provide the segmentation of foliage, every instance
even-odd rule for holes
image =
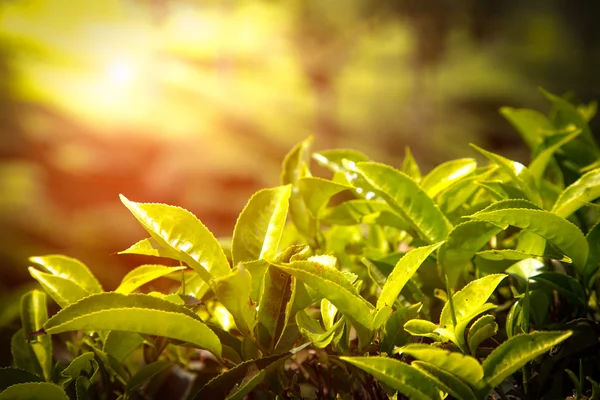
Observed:
[[[381,398],[404,396],[413,399],[484,399],[493,396],[533,399],[570,394],[598,396],[599,291],[600,249],[597,199],[600,195],[600,153],[588,127],[589,110],[548,94],[554,108],[549,116],[505,108],[502,112],[532,147],[532,161],[528,166],[474,146],[490,163],[481,167],[471,158],[446,162],[424,176],[408,151],[401,170],[369,160],[368,156],[352,150],[327,150],[311,156],[334,174],[330,180],[311,176],[310,139],[298,144],[284,160],[281,186],[261,190],[251,197],[238,219],[230,241],[218,240],[193,214],[179,207],[120,199],[150,235],[122,252],[174,260],[181,266],[143,265],[130,272],[114,292],[106,292],[84,264],[72,258],[54,255],[32,258],[31,274],[46,291],[32,290],[21,298],[22,329],[12,337],[13,367],[0,370],[0,399],[42,395],[60,398],[168,398]],[[146,283],[166,277],[179,283],[172,293],[146,292]],[[48,317],[48,296],[62,309]],[[569,367],[568,373],[550,381],[550,375]]]

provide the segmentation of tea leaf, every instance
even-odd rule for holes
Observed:
[[[90,293],[99,293],[103,291],[102,287],[96,278],[85,264],[78,260],[73,258],[60,255],[48,255],[44,256],[32,257],[29,260],[34,263],[39,265],[53,275],[68,279],[84,289],[86,291]]]
[[[550,241],[565,254],[572,259],[576,267],[583,271],[588,256],[589,246],[582,232],[574,225],[565,219],[552,213],[543,210],[521,209],[503,209],[505,210],[492,211],[484,210],[471,216],[470,218],[486,221],[499,226],[505,229],[510,225],[518,227],[536,234]]]
[[[288,264],[276,264],[275,266],[300,280],[318,292],[322,297],[326,298],[348,317],[350,317],[368,329],[372,329],[373,325],[373,318],[371,313],[375,308],[358,294],[356,290],[351,284],[343,273],[336,269],[324,266],[316,262],[304,261],[298,261]]]
[[[48,318],[46,300],[46,293],[37,290],[33,290],[21,296],[21,318],[23,330],[25,336],[29,335],[40,330]],[[53,364],[52,340],[49,336],[45,335],[36,337],[25,345],[31,348],[41,368],[42,375],[46,381],[50,381]]]
[[[474,322],[470,328],[469,328],[467,340],[468,346],[472,354],[474,354],[479,344],[493,336],[497,333],[498,329],[498,325],[495,321],[494,316],[490,315],[484,315]]]
[[[433,198],[443,191],[447,189],[455,183],[475,171],[477,164],[475,160],[471,158],[465,158],[450,161],[441,164],[434,168],[428,175],[424,177],[420,184],[421,188],[426,192],[429,197]]]
[[[413,179],[417,182],[421,182],[421,172],[419,167],[411,152],[408,146],[405,149],[405,156],[402,165],[401,171]],[[362,161],[367,161],[366,159]]]
[[[142,265],[128,272],[122,280],[120,285],[114,292],[127,294],[132,292],[145,284],[154,280],[172,273],[187,268],[183,266],[179,267],[171,267],[160,265]]]
[[[287,322],[286,317],[286,310],[289,302],[292,301],[292,277],[287,273],[280,270],[273,266],[269,266],[266,274],[264,278],[264,286],[259,304],[259,308],[257,316],[258,321],[256,329],[257,333],[257,338],[261,344],[266,349],[273,350],[283,331]]]
[[[484,396],[506,378],[511,375],[527,363],[540,355],[545,353],[569,337],[572,333],[570,330],[565,332],[536,332],[514,336],[503,343],[498,347],[486,358],[482,364],[484,375],[484,387],[481,392]]]
[[[473,390],[463,381],[454,375],[430,363],[422,361],[413,361],[411,365],[425,374],[430,378],[435,381],[437,386],[443,391],[450,394],[455,398],[467,400],[476,400]]]
[[[507,275],[503,274],[492,274],[469,283],[461,290],[456,293],[452,296],[454,308],[457,324],[465,320],[475,312],[479,311],[480,307],[484,306],[487,300],[492,294],[499,284]],[[444,328],[453,327],[452,311],[450,306],[450,302],[447,302],[442,310],[440,318],[440,326]]]
[[[494,153],[485,150],[471,143],[471,147],[472,147],[491,161],[495,163],[505,172],[511,177],[519,189],[523,191],[527,196],[528,200],[539,206],[542,206],[542,201],[538,191],[536,182],[534,177],[526,167],[520,163],[513,161]]]
[[[198,273],[207,284],[213,276],[222,276],[230,273],[230,267],[223,250],[214,236],[193,214],[182,208],[163,204],[151,203],[138,203],[130,201],[125,196],[120,195],[121,201],[125,205],[159,245],[176,252],[181,259]]]
[[[438,252],[438,261],[444,274],[448,276],[450,287],[456,287],[460,276],[467,267],[470,261],[479,250],[488,243],[491,238],[503,230],[492,223],[481,221],[468,221],[455,226],[448,236],[446,242],[442,244]]]
[[[352,186],[345,185],[324,179],[313,177],[305,177],[298,180],[300,191],[303,197],[304,202],[314,218],[318,218],[321,210],[333,196],[345,190],[353,190]]]
[[[433,252],[445,242],[439,242],[428,246],[415,248],[402,257],[395,266],[392,272],[387,278],[377,301],[376,307],[380,309],[386,306],[392,306],[406,283],[421,265],[429,256]]]
[[[48,273],[42,272],[30,266],[28,270],[32,277],[37,280],[44,289],[61,308],[63,308],[91,294],[70,279],[57,276]]]
[[[215,279],[211,282],[211,286],[215,294],[219,300],[232,315],[236,323],[237,328],[246,336],[251,336],[253,328],[256,324],[256,308],[251,299],[252,285],[252,277],[241,263],[229,274]]]
[[[44,325],[45,332],[52,334],[75,330],[116,330],[168,337],[190,343],[213,352],[217,356],[221,356],[221,344],[218,338],[201,320],[198,316],[186,308],[162,299],[148,295],[136,294],[103,293],[90,296],[67,307],[49,319]]]
[[[587,203],[599,197],[600,197],[600,168],[588,172],[582,176],[576,181],[561,192],[552,209],[553,213],[564,218],[568,217]]]
[[[29,382],[27,383],[21,383],[13,385],[9,387],[0,393],[0,400],[33,399],[56,400],[68,400],[66,393],[58,386],[52,383],[38,382]]]
[[[355,170],[366,179],[390,205],[397,212],[406,220],[412,224],[422,238],[430,243],[435,243],[445,239],[452,226],[432,199],[419,187],[417,183],[405,174],[386,165],[372,162],[356,163]]]
[[[381,345],[380,352],[391,355],[395,346],[402,346],[408,343],[410,339],[410,333],[403,327],[408,321],[417,317],[418,311],[422,306],[422,304],[418,303],[409,307],[401,307],[391,314],[383,326],[381,333]]]
[[[443,370],[453,374],[471,384],[474,385],[481,381],[484,375],[484,371],[480,363],[473,357],[457,352],[453,352],[436,347],[422,344],[410,344],[399,349],[398,352],[409,355],[419,360],[428,362]]]
[[[441,399],[439,392],[434,381],[421,371],[406,364],[394,359],[383,357],[341,357],[339,358],[355,366],[372,375],[379,380],[394,389],[414,400],[437,400]]]
[[[334,337],[334,335],[338,328],[343,323],[343,319],[340,319],[328,329],[324,329],[318,321],[311,317],[305,311],[300,311],[295,315],[296,323],[300,331],[303,336],[319,348],[324,348],[330,344]]]
[[[113,330],[107,334],[103,347],[103,351],[115,358],[118,362],[122,362],[133,350],[142,344],[144,340],[138,333]]]
[[[287,185],[269,189],[262,189],[253,195],[238,218],[234,231],[232,242],[232,250],[233,264],[261,259],[272,260],[277,253],[288,211],[291,186]]]
[[[508,107],[501,107],[500,112],[519,132],[524,140],[531,149],[535,149],[538,145],[542,143],[545,132],[553,130],[554,127],[550,120],[544,115],[536,111],[527,109],[516,109]]]

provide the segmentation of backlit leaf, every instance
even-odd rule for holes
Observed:
[[[252,331],[256,323],[256,308],[251,299],[252,285],[252,277],[242,264],[238,264],[230,274],[214,279],[211,284],[212,289],[219,300],[227,309],[232,315],[236,323],[237,328],[245,335],[252,335]]]
[[[385,357],[341,357],[339,358],[355,366],[372,375],[377,379],[394,389],[414,400],[436,400],[441,399],[439,392],[433,380],[419,370],[397,360]]]
[[[405,174],[386,165],[372,162],[356,163],[356,171],[366,179],[390,205],[394,210],[402,215],[404,219],[411,223],[421,237],[431,243],[438,242],[445,239],[452,226],[432,199],[419,187],[417,183]]]
[[[26,336],[38,331],[48,319],[46,299],[46,293],[37,290],[33,290],[25,294],[21,297],[21,318],[23,331]],[[31,348],[41,368],[42,373],[45,380],[49,381],[52,373],[53,359],[52,339],[48,335],[36,336],[33,340],[28,341],[27,345]]]
[[[421,188],[426,192],[429,197],[433,198],[443,191],[447,189],[455,183],[473,172],[476,168],[477,164],[475,160],[471,158],[466,158],[449,161],[441,164],[434,168],[428,175],[424,177],[420,184]]]
[[[221,356],[221,344],[218,338],[201,320],[196,314],[184,307],[162,299],[148,295],[136,294],[103,293],[90,296],[65,308],[48,320],[43,326],[46,333],[53,334],[75,330],[116,330],[168,337],[190,343],[213,352],[217,356]]]
[[[31,257],[29,260],[34,263],[37,264],[53,275],[68,279],[72,281],[89,293],[99,293],[103,291],[101,286],[97,279],[91,272],[88,267],[79,260],[61,255],[48,255],[46,256]]]
[[[142,265],[128,272],[122,280],[120,285],[114,292],[127,294],[132,292],[147,283],[159,278],[181,270],[187,268],[183,266],[179,267],[171,267],[160,265]]]
[[[470,350],[473,355],[475,352],[480,343],[495,335],[498,330],[498,325],[495,321],[494,316],[490,315],[484,315],[478,319],[473,323],[469,329],[467,340],[468,345]]]
[[[234,231],[232,242],[232,253],[234,266],[238,263],[262,259],[272,260],[277,253],[288,211],[291,186],[287,185],[269,189],[262,189],[253,195],[238,218]]]
[[[457,323],[463,321],[477,311],[483,306],[499,284],[507,275],[503,274],[492,274],[476,280],[472,281],[459,291],[452,296],[455,314]],[[450,302],[447,302],[442,310],[440,317],[440,326],[446,328],[454,326]]]
[[[286,311],[288,304],[292,298],[292,276],[285,272],[273,266],[269,266],[266,274],[264,278],[264,286],[259,304],[259,308],[257,316],[257,338],[264,348],[271,350],[274,349],[286,325]]]
[[[230,272],[229,264],[222,248],[212,233],[191,213],[183,208],[157,203],[138,203],[130,201],[125,196],[119,195],[123,203],[160,246],[175,251],[182,260],[192,268],[208,283],[212,276],[223,276]]]
[[[456,398],[466,400],[476,400],[474,392],[465,382],[454,375],[430,363],[422,361],[413,361],[411,365],[427,375],[430,378],[435,381],[438,388],[446,393],[448,393]]]
[[[322,297],[326,298],[348,317],[356,321],[368,329],[372,329],[373,325],[373,317],[371,314],[375,308],[358,294],[345,275],[337,269],[327,267],[315,262],[305,261],[298,261],[287,264],[276,264],[276,267],[293,276],[300,280],[318,292]]]
[[[600,168],[588,172],[582,176],[576,181],[561,192],[552,209],[553,213],[564,218],[568,217],[587,203],[599,197],[600,197]]]
[[[345,190],[353,190],[352,186],[345,185],[321,178],[313,177],[304,177],[298,181],[300,192],[308,209],[314,218],[318,218],[321,210],[333,196]]]
[[[443,242],[439,242],[428,246],[415,248],[402,257],[395,266],[392,272],[387,278],[377,301],[376,307],[380,309],[385,306],[392,306],[406,283],[421,265],[429,256],[433,252],[443,244]]]
[[[428,362],[443,370],[453,374],[475,386],[481,381],[484,375],[484,370],[478,361],[473,357],[457,352],[453,352],[436,347],[422,344],[410,344],[399,349],[398,352],[409,355],[419,360]]]

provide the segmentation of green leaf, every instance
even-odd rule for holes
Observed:
[[[413,179],[417,182],[421,182],[421,172],[419,167],[411,152],[409,147],[405,147],[405,157],[402,166],[401,171]],[[366,159],[361,161],[367,161]]]
[[[37,290],[33,290],[21,296],[21,319],[24,333],[26,336],[32,333],[39,331],[48,319],[46,300],[46,293]],[[39,364],[44,378],[48,382],[51,377],[53,362],[52,358],[53,354],[51,337],[45,335],[36,337],[33,341],[28,341],[28,346],[32,349]]]
[[[541,183],[548,165],[553,159],[554,153],[564,145],[578,136],[583,131],[579,130],[576,130],[563,135],[554,142],[538,153],[534,160],[530,163],[529,168],[539,187]]]
[[[277,253],[288,211],[291,186],[287,185],[269,189],[262,189],[253,195],[238,218],[234,231],[232,242],[232,250],[233,264],[261,259],[272,260]]]
[[[401,230],[410,230],[409,224],[405,221],[396,213],[392,209],[386,202],[377,200],[353,199],[342,203],[334,207],[325,210],[321,218],[322,221],[328,224],[343,225],[372,224],[377,224],[383,226],[389,226],[397,228]]]
[[[14,366],[18,368],[29,372],[38,376],[43,376],[43,373],[37,357],[24,334],[23,329],[19,329],[11,338],[11,353]]]
[[[141,387],[143,384],[162,372],[169,367],[173,365],[171,361],[167,360],[159,360],[152,363],[146,365],[140,368],[132,377],[127,384],[127,391],[130,392],[134,391]]]
[[[211,284],[213,290],[218,299],[227,309],[232,315],[236,323],[237,328],[246,336],[251,336],[253,328],[256,324],[256,308],[251,299],[252,285],[252,277],[242,264],[238,264],[230,274],[214,279]]]
[[[102,287],[96,278],[91,272],[88,267],[79,260],[61,255],[47,255],[45,256],[31,257],[29,260],[34,263],[39,265],[53,275],[68,279],[72,281],[89,293],[99,293],[103,291]]]
[[[271,367],[275,367],[292,355],[292,352],[272,356],[244,362],[227,371],[222,373],[211,380],[198,391],[193,398],[196,399],[217,399],[242,398],[261,382],[265,378],[267,370]],[[236,397],[230,397],[235,393]]]
[[[410,344],[399,349],[398,352],[409,355],[419,360],[427,362],[443,370],[453,374],[475,386],[481,381],[484,375],[484,370],[478,361],[473,357],[456,352],[453,352],[429,345],[419,344]]]
[[[120,195],[122,202],[131,212],[157,243],[162,247],[168,248],[172,251],[176,252],[181,259],[198,273],[207,284],[213,275],[217,277],[230,273],[230,267],[222,248],[212,233],[190,212],[182,208],[163,204],[151,203],[138,203],[130,201],[124,196]]]
[[[107,334],[102,350],[114,358],[119,362],[123,362],[128,355],[135,349],[142,344],[144,340],[138,333],[113,330]]]
[[[404,330],[410,334],[414,336],[421,336],[428,337],[434,339],[439,339],[439,334],[435,332],[438,328],[438,325],[434,324],[434,323],[427,320],[419,319],[411,319],[404,324]]]
[[[422,361],[413,361],[411,365],[425,374],[434,381],[440,390],[451,395],[456,398],[466,400],[476,400],[473,390],[463,381],[454,375],[430,363]]]
[[[455,183],[475,171],[477,164],[475,160],[471,158],[466,158],[449,161],[441,164],[436,167],[426,176],[422,179],[420,186],[426,192],[429,197],[434,198],[441,192],[447,189]]]
[[[469,329],[468,334],[467,340],[468,346],[472,354],[475,354],[477,348],[479,344],[493,336],[497,333],[498,329],[498,325],[495,321],[495,317],[491,315],[484,315],[478,319],[473,323]]]
[[[430,243],[435,243],[445,239],[452,226],[432,199],[419,187],[417,183],[405,174],[387,165],[371,162],[356,163],[355,170],[365,178],[369,184],[373,186],[395,211],[401,214],[404,219],[411,223],[422,238]]]
[[[576,181],[561,192],[552,209],[553,213],[564,218],[568,217],[587,203],[599,197],[600,197],[600,168],[588,172],[582,176]]]
[[[543,142],[544,132],[553,131],[554,127],[549,119],[544,115],[536,111],[527,109],[517,109],[506,107],[501,107],[500,112],[519,132],[524,140],[531,149],[534,149]]]
[[[42,272],[30,266],[28,270],[32,277],[38,281],[42,287],[62,309],[63,308],[91,294],[68,278],[53,275],[49,273]]]
[[[12,385],[0,393],[0,400],[22,400],[33,399],[56,400],[68,400],[66,393],[58,386],[52,383],[38,382],[29,382],[27,383],[23,383]]]
[[[469,317],[483,306],[499,284],[507,275],[503,274],[494,274],[472,281],[459,291],[452,296],[453,303],[457,324],[463,321]],[[450,302],[447,302],[442,310],[440,318],[440,326],[444,328],[454,327]]]
[[[36,375],[30,372],[26,371],[22,369],[10,367],[6,367],[4,368],[0,368],[0,392],[1,392],[10,386],[17,384],[31,382],[40,382],[44,380]]]
[[[588,255],[588,244],[582,232],[574,225],[562,217],[546,211],[541,210],[523,209],[503,209],[505,210],[492,211],[484,210],[471,216],[470,218],[489,222],[505,229],[510,225],[532,232],[552,242],[556,247],[573,260],[574,264],[580,271],[584,268]]]
[[[69,365],[61,372],[61,375],[68,379],[63,383],[63,387],[65,387],[73,380],[75,380],[80,377],[84,373],[91,376],[93,374],[94,370],[98,368],[98,364],[95,360],[95,352],[86,352],[73,359]]]
[[[128,249],[118,252],[119,255],[126,254],[146,255],[148,256],[168,258],[184,262],[184,258],[178,251],[167,246],[162,246],[158,241],[151,237],[149,238],[143,239],[129,247]]]
[[[298,185],[299,178],[311,176],[309,169],[310,155],[310,148],[312,144],[313,138],[309,137],[295,146],[285,157],[282,166],[282,170],[281,181],[282,185],[292,184],[292,192],[289,203],[289,210],[291,218],[299,233],[303,235],[310,243],[314,240],[315,228],[315,222],[308,211],[300,192]]]
[[[484,375],[484,382],[485,386],[481,393],[483,397],[504,380],[522,367],[527,363],[540,355],[545,353],[569,337],[572,333],[570,330],[565,332],[535,332],[514,336],[503,343],[498,347],[486,358],[482,364]]]
[[[468,202],[472,197],[480,188],[479,182],[487,179],[490,175],[494,173],[498,166],[487,166],[475,171],[475,174],[464,178],[454,184],[446,190],[439,194],[439,195],[436,199],[442,211],[449,214],[468,204]]]
[[[345,171],[343,164],[343,160],[347,160],[355,163],[368,161],[369,157],[358,151],[350,149],[332,149],[330,150],[325,150],[314,153],[313,157],[319,164],[328,168],[333,172],[341,171]]]
[[[299,311],[295,317],[300,333],[317,347],[320,348],[325,348],[330,344],[334,337],[334,335],[338,328],[343,322],[341,318],[333,325],[329,329],[324,329],[318,321],[311,317],[305,311]]]
[[[371,304],[361,297],[344,274],[337,269],[325,266],[317,262],[305,261],[298,261],[287,264],[275,264],[276,267],[300,280],[318,292],[322,297],[326,298],[348,317],[354,320],[366,328],[373,329],[373,317],[371,314],[374,308]]]
[[[438,261],[443,271],[448,277],[450,287],[455,288],[461,275],[466,269],[470,261],[479,250],[488,243],[491,238],[503,230],[492,223],[481,221],[468,221],[455,226],[448,236],[447,240],[440,248],[438,252]]]
[[[397,360],[384,357],[341,357],[339,358],[355,366],[372,375],[377,379],[387,385],[414,400],[436,400],[441,399],[439,392],[433,380],[419,370]]]
[[[116,330],[134,332],[144,334],[162,336],[187,342],[210,351],[220,357],[221,353],[221,344],[218,338],[201,320],[196,314],[184,307],[165,300],[148,295],[136,294],[103,293],[92,295],[73,304],[62,310],[51,318],[44,324],[44,328],[47,333],[52,334],[75,330]]]
[[[512,178],[518,188],[526,194],[528,199],[538,206],[542,206],[542,201],[537,189],[537,185],[534,177],[528,169],[523,165],[515,161],[510,160],[494,153],[489,152],[471,143],[471,146],[491,161],[495,163]]]
[[[391,355],[395,346],[402,346],[408,343],[411,337],[409,333],[404,328],[404,326],[408,321],[417,317],[418,311],[422,306],[421,302],[408,307],[402,307],[393,312],[384,325],[381,331],[381,345],[380,352]]]
[[[333,196],[346,190],[354,190],[352,186],[345,185],[321,178],[313,177],[305,177],[298,180],[300,192],[308,209],[314,218],[318,218],[320,213],[323,208]]]
[[[160,265],[143,265],[134,269],[127,273],[115,291],[115,292],[127,294],[134,291],[145,284],[154,280],[172,273],[187,268],[183,266],[179,267],[171,267]]]
[[[259,308],[257,316],[257,338],[263,347],[269,350],[273,350],[283,332],[287,321],[286,314],[287,307],[292,299],[292,277],[287,273],[278,269],[270,265],[264,278],[264,286],[259,304]]]
[[[429,256],[433,252],[445,242],[439,242],[431,245],[415,248],[402,257],[395,266],[392,272],[388,277],[382,289],[382,291],[377,301],[376,307],[380,309],[386,306],[392,306],[406,283],[421,265]]]

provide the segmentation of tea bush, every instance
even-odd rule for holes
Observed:
[[[88,399],[183,398],[207,399],[394,398],[426,399],[545,398],[598,398],[600,373],[599,309],[600,228],[596,200],[600,195],[600,152],[587,124],[595,112],[595,105],[576,105],[545,92],[553,107],[549,116],[530,110],[505,108],[500,111],[514,125],[532,151],[532,162],[527,166],[472,145],[474,153],[490,161],[482,166],[472,157],[442,163],[424,177],[408,148],[401,169],[375,162],[356,150],[338,149],[311,153],[309,138],[292,149],[283,162],[281,185],[254,193],[239,216],[231,240],[217,240],[193,214],[176,206],[134,202],[121,195],[121,201],[150,235],[121,252],[175,260],[180,266],[145,264],[128,273],[114,292],[106,292],[83,262],[61,255],[34,256],[29,271],[44,290],[27,292],[21,299],[22,329],[11,338],[14,367],[0,369],[0,398]],[[157,278],[170,278],[178,288],[173,293],[139,292]],[[332,172],[331,180],[311,176],[311,158]],[[62,309],[48,317],[47,295]]]

